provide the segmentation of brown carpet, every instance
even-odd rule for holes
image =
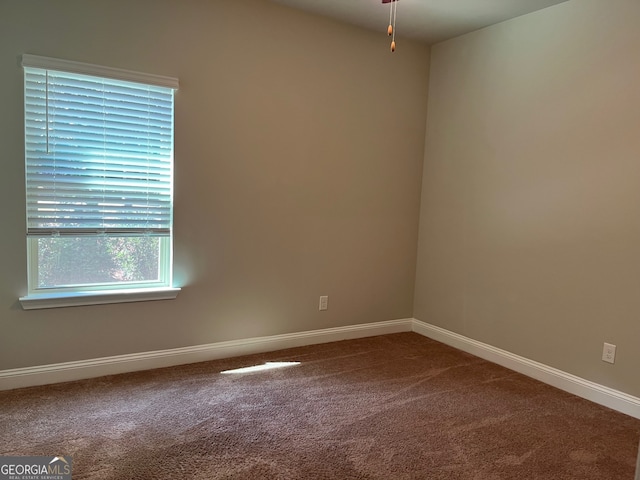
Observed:
[[[285,350],[277,352],[42,387],[0,392],[0,455],[72,455],[75,479],[462,479],[487,480],[510,479],[598,479],[633,480],[640,429],[640,421],[563,392],[493,364],[410,332]],[[267,361],[298,361],[301,365],[254,373],[220,374],[224,370],[261,364]]]

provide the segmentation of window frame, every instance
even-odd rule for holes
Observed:
[[[38,259],[38,240],[44,237],[31,234],[27,236],[27,295],[20,297],[19,300],[24,310],[85,305],[171,299],[176,298],[181,288],[173,286],[173,207],[171,203],[170,209],[169,234],[165,236],[159,236],[159,256],[158,263],[159,277],[157,281],[136,281],[117,283],[102,283],[44,287],[38,285],[39,266]],[[161,87],[177,90],[180,82],[175,78],[46,57],[24,54],[21,61],[22,67],[84,75]],[[171,123],[172,153],[173,143],[174,116],[172,112]],[[139,238],[146,235],[138,232],[130,235]],[[172,154],[171,161],[171,173],[174,167]],[[124,235],[113,234],[114,237],[127,236],[126,232]],[[23,109],[26,109],[26,98],[23,102]],[[173,174],[171,180],[171,192],[173,189]],[[100,234],[91,233],[92,239]],[[68,235],[82,236],[76,232]],[[25,191],[25,203],[29,195]],[[27,153],[25,149],[25,166]]]

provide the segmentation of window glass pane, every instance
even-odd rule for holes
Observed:
[[[37,242],[38,272],[38,288],[46,288],[79,285],[92,285],[157,282],[161,280],[161,238],[152,236],[129,237],[86,236],[72,237],[49,237],[33,239]]]

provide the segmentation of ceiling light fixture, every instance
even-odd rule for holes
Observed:
[[[382,0],[382,4],[390,3],[390,7],[389,24],[387,31],[388,35],[392,37],[391,47],[390,48],[391,52],[395,52],[396,47],[395,38],[395,32],[397,5],[397,0]]]

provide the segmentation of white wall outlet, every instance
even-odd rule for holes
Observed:
[[[611,344],[607,343],[604,343],[602,358],[603,361],[610,363],[615,363],[616,345]]]
[[[319,310],[322,311],[327,310],[328,308],[328,296],[320,296],[319,303]]]

